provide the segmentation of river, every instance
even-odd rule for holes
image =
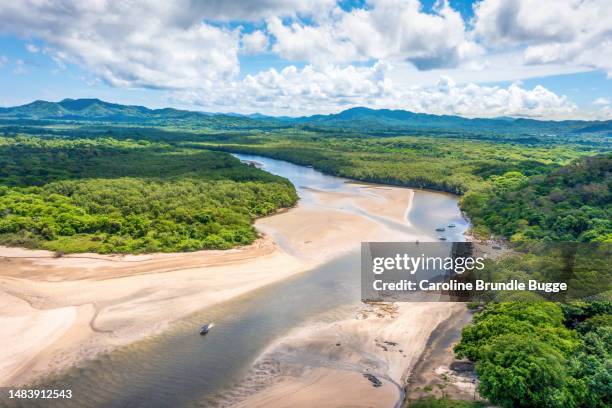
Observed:
[[[329,313],[342,313],[343,308],[360,303],[359,255],[357,251],[340,256],[314,269],[199,312],[175,324],[163,334],[137,342],[86,362],[42,383],[45,388],[73,389],[73,400],[45,401],[44,407],[166,407],[213,406],[227,401],[226,397],[239,385],[248,374],[257,358],[270,343],[293,329],[318,316],[329,318]],[[406,234],[418,233],[435,240],[438,234],[434,231],[437,226],[454,223],[456,227],[444,232],[449,241],[464,241],[463,234],[468,225],[458,209],[456,197],[449,194],[420,190],[416,190],[407,222],[393,227],[405,230]],[[347,192],[358,187],[344,179],[326,175],[314,169],[264,157],[245,155],[235,155],[242,160],[257,162],[264,170],[287,178],[296,186],[300,199],[300,205],[315,205],[316,199],[312,191]],[[202,322],[214,321],[217,326],[203,338],[196,333]],[[30,401],[26,406],[37,406]]]

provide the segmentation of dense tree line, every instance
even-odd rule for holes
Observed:
[[[582,159],[544,174],[528,177],[518,171],[491,177],[488,184],[467,193],[463,198],[462,204],[482,235],[491,231],[510,238],[522,251],[496,262],[489,277],[497,281],[526,278],[546,281],[552,270],[567,270],[566,256],[575,264],[573,279],[554,279],[558,274],[549,277],[553,280],[571,282],[571,288],[578,293],[600,293],[595,299],[591,296],[577,296],[590,301],[571,301],[566,303],[534,302],[532,298],[499,303],[499,295],[489,298],[483,311],[476,314],[472,324],[464,328],[460,342],[455,349],[459,357],[465,357],[475,362],[480,381],[479,392],[493,403],[503,407],[608,407],[612,405],[612,302],[610,298],[611,273],[609,244],[612,240],[611,196],[610,191],[611,183],[612,155],[606,154]],[[567,253],[562,250],[555,256],[544,256],[533,251],[533,247],[541,247],[544,241],[600,241],[600,245],[577,246],[581,251]],[[562,249],[568,244],[553,246]]]
[[[30,137],[0,138],[0,243],[42,248],[65,252],[129,252],[182,251],[209,248],[223,249],[252,242],[258,236],[252,225],[253,218],[272,213],[279,208],[293,205],[298,200],[294,188],[287,180],[246,165],[227,153],[174,148],[168,145],[147,142],[119,141],[112,139],[82,140],[43,139]]]
[[[611,249],[609,243],[545,243],[540,241],[521,244],[519,250],[494,261],[488,260],[485,270],[475,272],[472,279],[482,279],[488,282],[507,282],[514,280],[525,283],[532,278],[540,282],[567,282],[569,287],[567,291],[547,294],[530,291],[491,291],[477,294],[474,305],[484,305],[483,309],[475,314],[472,323],[463,329],[461,339],[455,348],[456,355],[474,361],[480,382],[479,391],[482,396],[502,407],[608,407],[612,401],[612,303],[610,296],[612,283],[612,267],[609,262]]]
[[[327,173],[359,180],[421,188],[428,188],[460,194],[486,184],[491,176],[517,171],[529,176],[539,174],[551,168],[556,168],[581,155],[594,152],[570,146],[534,147],[469,140],[444,139],[424,137],[390,137],[384,138],[323,136],[315,134],[296,134],[244,137],[234,139],[202,142],[198,145],[210,148],[263,155],[313,167]],[[190,143],[191,147],[199,143]]]
[[[463,330],[461,341],[454,349],[459,357],[466,357],[475,362],[480,381],[479,392],[493,403],[505,408],[520,407],[557,407],[561,408],[576,407],[609,407],[612,403],[612,328],[609,321],[612,305],[610,301],[588,303],[578,302],[568,305],[561,305],[550,302],[512,302],[490,303],[480,312],[476,314],[473,323]],[[575,318],[582,320],[577,330],[571,330]]]
[[[508,237],[515,241],[534,240],[573,241],[612,241],[612,153],[593,157],[587,157],[548,173],[529,177],[519,172],[509,172],[501,176],[491,177],[487,186],[470,192],[463,197],[462,206],[482,235],[490,231]]]

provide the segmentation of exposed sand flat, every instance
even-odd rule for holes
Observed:
[[[319,203],[298,206],[286,212],[258,220],[255,226],[266,235],[251,246],[225,251],[204,251],[177,254],[119,255],[76,254],[57,258],[51,252],[0,247],[0,317],[4,332],[0,340],[3,351],[0,361],[0,386],[24,384],[43,373],[62,368],[102,351],[160,332],[172,322],[196,311],[306,270],[346,251],[357,248],[362,240],[391,240],[399,235],[376,217],[395,221],[396,214],[403,214],[410,205],[412,191],[402,188],[366,186],[353,192],[336,203],[323,193],[314,193]]]
[[[28,368],[27,366],[35,350],[41,350],[47,348],[67,332],[74,323],[76,318],[76,308],[71,306],[40,311],[31,307],[28,303],[3,292],[0,292],[0,333],[0,350],[3,350],[3,357],[0,361],[0,373],[18,372]]]
[[[384,407],[393,407],[400,397],[400,392],[396,386],[388,382],[377,388],[373,388],[368,381],[360,373],[351,371],[343,371],[325,368],[317,368],[315,369],[308,369],[299,377],[281,379],[274,385],[254,395],[250,398],[235,406],[241,408],[265,408],[269,407],[278,408],[347,407],[361,408]]]
[[[327,260],[342,253],[359,247],[360,243],[365,240],[380,240],[398,234],[390,231],[382,224],[357,214],[345,210],[309,208],[298,208],[297,210],[281,214],[258,221],[256,225],[260,230],[273,238],[283,250],[303,260]]]
[[[239,407],[284,407],[305,406],[362,407],[392,407],[398,401],[402,387],[425,347],[432,331],[441,323],[464,306],[456,303],[402,303],[398,304],[376,304],[362,308],[354,317],[330,323],[320,323],[297,329],[268,348],[259,359],[262,363],[268,360],[280,362],[279,373],[266,380],[272,385],[263,388],[239,402]],[[370,381],[364,377],[364,373],[372,374],[382,382],[382,387],[374,387]]]
[[[272,254],[277,250],[274,241],[265,238],[258,240],[250,246],[223,251],[219,250],[200,251],[185,253],[165,253],[130,255],[105,255],[89,253],[68,255],[58,258],[52,252],[41,250],[31,250],[20,248],[0,247],[0,264],[3,276],[11,276],[36,280],[53,281],[87,279],[103,279],[156,272],[174,271],[195,265],[203,267],[210,266],[226,265],[235,262],[239,263]]]
[[[353,205],[370,213],[378,215],[403,224],[407,223],[406,218],[407,214],[410,210],[412,199],[414,195],[414,190],[390,186],[372,185],[353,183],[348,184],[358,189],[361,194],[357,196],[345,193],[333,192],[319,192],[319,198],[323,204],[336,207],[351,206]],[[407,202],[406,193],[410,194]]]

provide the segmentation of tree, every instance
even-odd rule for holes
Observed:
[[[479,392],[493,403],[508,408],[528,407],[530,408],[547,407],[571,408],[577,405],[572,395],[571,379],[567,374],[566,366],[567,361],[557,349],[532,335],[520,334],[507,334],[497,338],[484,348],[482,360],[477,363],[476,368],[480,379]]]

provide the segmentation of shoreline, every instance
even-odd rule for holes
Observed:
[[[405,385],[406,397],[401,406],[408,407],[409,402],[432,396],[438,398],[445,396],[455,399],[472,400],[475,392],[475,374],[469,370],[460,372],[453,367],[461,362],[454,357],[453,346],[459,341],[463,327],[471,322],[473,314],[464,303],[459,303],[460,307],[450,316],[439,324],[431,333],[427,341],[427,345],[416,364]]]
[[[414,196],[410,189],[389,186],[367,187],[358,185],[357,193],[351,196],[313,192],[323,205],[301,205],[258,220],[254,225],[264,236],[249,247],[219,251],[125,255],[74,254],[57,258],[47,251],[0,247],[0,262],[2,269],[0,276],[0,321],[6,329],[0,336],[0,345],[9,357],[0,361],[0,385],[22,385],[92,358],[98,354],[161,332],[174,322],[195,312],[313,268],[358,246],[362,240],[384,240],[398,234],[368,214],[397,223]],[[15,345],[14,338],[24,339]],[[350,209],[358,208],[364,215]],[[384,214],[379,214],[380,208],[385,208]]]
[[[410,402],[429,397],[441,398],[448,397],[452,399],[470,401],[482,401],[477,391],[478,380],[472,363],[465,360],[457,360],[454,354],[453,347],[460,340],[462,329],[472,321],[474,311],[468,309],[466,303],[456,303],[464,306],[438,325],[431,333],[426,347],[415,365],[404,386],[406,399],[402,402],[401,407],[408,407]],[[473,243],[473,252],[478,255],[497,259],[513,252],[505,240],[492,237],[485,240],[478,239],[467,230],[464,235],[467,241]]]

